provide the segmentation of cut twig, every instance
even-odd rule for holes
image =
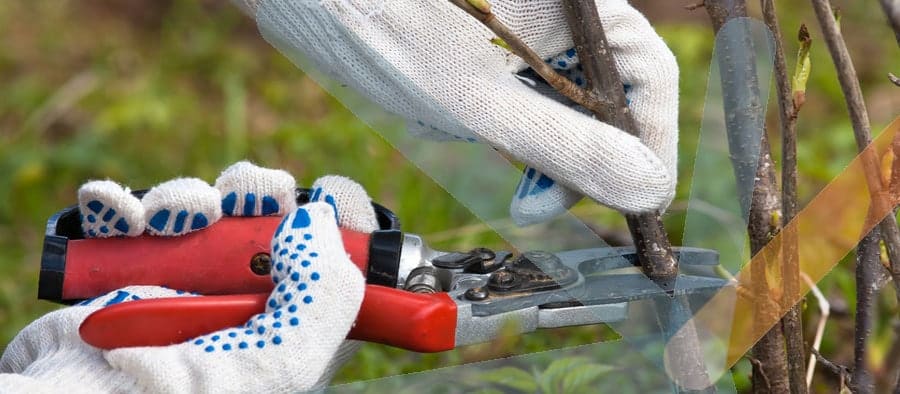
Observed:
[[[892,73],[888,73],[888,77],[891,82],[897,86],[900,86],[900,78],[899,78],[895,75]]]
[[[816,332],[813,340],[812,351],[819,351],[823,337],[826,324],[830,316],[830,304],[825,296],[813,281],[806,274],[801,272],[801,275],[804,281],[810,288],[812,293],[817,300],[820,312],[820,318],[816,328]],[[808,390],[811,384],[814,374],[816,362],[816,356],[811,353],[807,367],[806,385]]]
[[[790,79],[788,75],[781,33],[773,0],[761,0],[765,23],[774,35],[775,51],[775,74],[782,139],[782,229],[793,219],[797,211],[797,112],[800,105],[795,102]],[[782,283],[783,287],[782,304],[788,311],[781,321],[782,330],[785,338],[785,348],[791,394],[806,394],[804,363],[805,358],[802,323],[800,307],[802,300],[799,293],[800,270],[796,231],[786,231],[782,239],[782,254],[784,263],[782,267]]]

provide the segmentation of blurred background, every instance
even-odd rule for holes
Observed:
[[[245,158],[265,166],[287,169],[306,187],[318,176],[331,173],[346,175],[362,183],[373,198],[400,215],[406,231],[417,233],[440,249],[467,249],[477,245],[502,245],[500,238],[299,70],[261,38],[253,22],[224,0],[8,0],[0,2],[0,350],[31,320],[60,306],[35,299],[44,223],[52,213],[74,203],[78,186],[85,180],[111,178],[138,190],[177,176],[196,176],[211,182],[226,165]],[[799,121],[800,201],[809,200],[855,156],[856,146],[835,74],[811,10],[805,2],[782,2],[779,9],[790,70],[795,62],[796,32],[801,23],[808,23],[813,38],[812,73]],[[644,1],[633,2],[646,13],[675,53],[681,67],[681,146],[679,194],[665,218],[673,243],[679,244],[706,90],[713,38],[704,10],[686,11],[687,1]],[[554,330],[438,354],[420,355],[378,345],[366,345],[335,381],[348,382],[615,338],[610,329],[591,327]],[[876,2],[834,1],[843,8],[842,27],[861,80],[875,134],[900,114],[900,89],[887,81],[886,72],[900,73],[900,54]],[[852,258],[848,258],[819,284],[833,306],[821,352],[839,362],[851,361],[854,294]],[[872,364],[878,378],[885,370],[898,310],[890,285],[880,294]],[[611,210],[581,204],[580,212],[608,241],[628,240],[624,221]],[[807,340],[811,338],[819,314],[812,298],[805,308]],[[740,390],[748,388],[749,363],[741,362],[733,371]],[[776,159],[780,148],[775,111],[769,111],[770,136]],[[833,377],[818,372],[815,384],[834,388]]]

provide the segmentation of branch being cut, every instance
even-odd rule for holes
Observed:
[[[562,0],[566,17],[585,77],[588,86],[593,94],[606,97],[616,105],[601,112],[593,111],[601,121],[606,122],[639,138],[640,134],[628,108],[621,78],[618,71],[594,0]],[[661,316],[663,332],[676,334],[668,339],[665,355],[670,374],[679,389],[697,392],[714,392],[703,361],[701,348],[694,324],[688,319],[690,308],[685,298],[677,297],[665,300],[655,299],[657,314]],[[671,247],[658,213],[651,213],[626,216],[644,273],[659,286],[667,290],[673,289],[678,272],[678,265],[671,251]]]
[[[486,0],[449,0],[479,20],[500,38],[504,47],[522,58],[543,78],[560,93],[587,108],[601,120],[638,137],[639,133],[627,105],[622,82],[617,69],[598,14],[597,6],[593,0],[568,0],[563,2],[566,16],[586,79],[590,90],[583,91],[558,74],[524,43],[504,26],[490,11],[490,7]],[[684,298],[656,302],[665,333],[676,333],[668,340],[666,358],[676,384],[683,389],[704,392],[715,392],[707,374],[697,334],[692,321],[684,321],[690,309]],[[643,272],[659,286],[667,291],[673,290],[679,269],[658,212],[626,216]]]
[[[610,53],[600,25],[599,17],[590,29],[593,33],[580,46],[576,41],[576,47],[588,81],[593,80],[596,86],[615,86],[612,90],[582,89],[558,73],[506,26],[491,13],[489,3],[484,0],[448,0],[453,4],[462,9],[482,23],[501,39],[510,51],[521,58],[552,87],[563,95],[594,113],[601,121],[611,124],[635,136],[639,135],[630,114],[621,88],[622,84],[614,64],[609,67],[594,57],[593,53]],[[658,212],[636,215],[626,215],[627,220],[644,273],[659,286],[668,291],[673,289],[678,270],[677,265]],[[603,36],[600,44],[598,35]],[[592,63],[597,66],[592,70]]]

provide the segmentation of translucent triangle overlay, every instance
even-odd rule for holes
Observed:
[[[747,258],[744,244],[746,237],[747,201],[738,197],[751,188],[754,177],[738,171],[730,172],[729,142],[741,145],[742,162],[757,162],[770,76],[772,61],[772,38],[763,24],[751,19],[737,19],[723,27],[716,39],[716,49],[710,69],[709,85],[685,226],[684,245],[719,250],[721,264],[734,273]],[[290,29],[285,23],[284,13],[302,12],[297,2],[269,0],[261,3],[257,13],[257,21],[263,37],[399,151],[517,250],[541,250],[551,252],[608,246],[574,215],[566,213],[546,223],[519,228],[509,219],[509,202],[522,172],[487,145],[463,142],[439,142],[416,138],[407,133],[405,120],[384,110],[365,97],[322,73],[333,75],[341,70],[318,70],[315,62],[305,56],[302,45],[292,41]],[[664,360],[670,339],[713,294],[684,297],[652,299],[629,303],[627,319],[609,325],[622,336],[622,340],[540,352],[509,358],[332,387],[335,392],[421,392],[423,388],[430,392],[467,392],[491,381],[491,374],[518,374],[515,370],[552,372],[554,360],[573,358],[595,367],[583,374],[604,373],[593,387],[614,392],[665,392],[674,389],[671,373]],[[734,130],[741,130],[740,135],[726,136],[723,106],[726,99],[739,100],[728,85],[724,92],[718,59],[737,54],[753,66],[730,72],[755,72],[763,111],[759,117],[749,117]],[[709,379],[716,382],[720,392],[734,392],[734,387],[725,360],[725,351],[729,338],[717,337],[710,332],[729,332],[719,327],[715,330],[697,326]],[[731,316],[722,316],[722,324],[730,324]],[[393,78],[405,78],[401,72],[395,72]],[[643,277],[646,286],[654,285]]]

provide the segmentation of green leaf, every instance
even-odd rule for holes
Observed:
[[[541,375],[539,380],[541,388],[544,393],[554,393],[559,392],[562,388],[562,380],[569,371],[580,365],[589,363],[588,359],[584,357],[568,357],[553,361]]]
[[[538,387],[533,375],[521,369],[513,367],[503,367],[485,373],[479,376],[480,380],[487,383],[491,383],[524,392],[532,393],[537,391]]]
[[[583,365],[576,366],[564,375],[562,382],[562,392],[571,393],[587,392],[588,386],[605,374],[616,369],[612,366],[592,363]]]
[[[799,108],[805,100],[805,95],[806,87],[811,71],[810,50],[812,41],[805,24],[801,24],[798,36],[798,40],[800,44],[797,57],[797,61],[792,79],[792,93],[794,100],[794,104],[795,108]]]

